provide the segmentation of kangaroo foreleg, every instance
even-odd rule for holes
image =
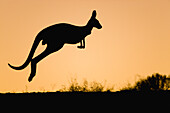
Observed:
[[[83,39],[83,48],[85,48],[85,39]]]
[[[82,44],[82,40],[80,43],[80,44],[81,45],[76,47],[81,49],[83,47]]]
[[[85,39],[84,39],[80,42],[80,46],[77,46],[78,48],[83,49],[85,48]]]

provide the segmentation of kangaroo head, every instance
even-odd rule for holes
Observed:
[[[89,25],[90,23],[92,27],[96,27],[97,29],[101,29],[102,27],[98,20],[96,18],[96,13],[95,9],[92,13],[92,15],[89,21]]]

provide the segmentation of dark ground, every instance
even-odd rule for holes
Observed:
[[[161,98],[165,97],[169,97],[170,99],[170,90],[166,90],[168,91],[151,91],[147,92],[135,91],[125,91],[109,92],[38,92],[22,93],[2,93],[1,92],[0,97],[10,96],[11,97],[17,97],[28,96],[32,97],[36,96],[37,97],[41,96],[46,97],[50,96],[59,97],[76,97],[74,96],[79,97],[90,96],[99,97],[103,97],[107,96],[116,97],[120,96],[125,97],[134,96],[139,97],[144,96],[153,97],[157,96]]]
[[[87,93],[81,92],[46,92],[42,93],[40,92],[34,93],[36,92],[28,93],[12,93],[0,94],[0,102],[4,104],[3,105],[7,106],[12,105],[17,106],[18,109],[22,106],[26,107],[28,109],[34,107],[36,107],[42,105],[46,107],[46,106],[50,106],[50,108],[61,108],[58,106],[64,107],[63,111],[64,110],[66,110],[70,108],[74,111],[79,109],[80,108],[86,109],[87,108],[92,107],[90,108],[96,109],[100,111],[104,106],[109,110],[110,109],[114,109],[118,108],[120,111],[120,107],[122,107],[121,110],[127,110],[123,107],[127,107],[129,110],[134,109],[136,112],[136,107],[141,108],[137,110],[140,110],[146,107],[152,109],[153,106],[154,110],[158,109],[156,108],[169,108],[170,104],[170,91],[155,91],[149,92],[129,91],[119,91],[115,92],[85,92]],[[45,107],[40,107],[41,110],[45,109],[43,108]],[[20,104],[18,106],[17,102],[18,103]]]

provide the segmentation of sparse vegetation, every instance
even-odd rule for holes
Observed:
[[[150,94],[155,94],[159,95],[161,94],[169,96],[170,94],[170,76],[164,75],[158,74],[160,73],[154,73],[156,74],[152,74],[152,76],[149,76],[145,78],[139,80],[134,84],[136,85],[132,85],[129,83],[119,91],[114,91],[114,87],[106,87],[106,81],[102,83],[94,81],[90,82],[86,80],[82,81],[84,82],[79,83],[76,78],[70,80],[69,85],[67,86],[64,85],[61,89],[54,92],[45,91],[45,89],[44,88],[40,89],[44,91],[40,92],[28,92],[28,86],[25,86],[25,91],[22,92],[24,93],[15,93],[17,92],[9,93],[6,94],[10,95],[44,95],[42,94],[49,95],[57,95],[55,94],[63,95],[58,93],[61,92],[75,92],[73,93],[82,92],[106,92],[103,94],[107,94],[112,95],[112,94],[119,95],[130,95],[149,94],[145,92],[150,92]],[[106,93],[108,92],[112,92],[114,93]],[[100,94],[102,93],[97,93]]]
[[[86,80],[84,80],[82,84],[78,83],[76,78],[74,79],[72,79],[67,89],[66,85],[65,87],[64,85],[62,89],[59,90],[62,92],[112,92],[114,89],[114,87],[109,88],[107,87],[106,87],[105,83],[103,84],[95,81],[91,82],[89,82]]]
[[[162,75],[158,73],[154,73],[156,74],[152,74],[152,76],[148,76],[147,78],[141,79],[134,84],[136,85],[131,85],[130,83],[126,84],[128,85],[119,90],[122,91],[139,91],[143,92],[152,91],[169,90],[170,86],[170,78],[166,75]],[[84,80],[82,84],[78,83],[76,78],[73,79],[72,78],[68,87],[64,86],[63,87],[63,88],[59,90],[62,92],[112,92],[114,91],[114,87],[108,88],[106,87],[105,83],[100,83],[95,81],[91,82],[89,82],[86,80]]]

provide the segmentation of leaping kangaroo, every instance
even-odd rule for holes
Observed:
[[[30,52],[27,59],[23,65],[16,67],[17,66],[13,66],[8,63],[8,65],[12,68],[16,70],[21,70],[28,66],[28,65],[31,61],[31,72],[29,77],[28,80],[30,82],[36,74],[36,66],[38,62],[50,54],[59,50],[63,47],[64,44],[75,44],[80,42],[80,46],[77,46],[78,48],[83,49],[85,48],[85,37],[88,35],[90,35],[93,28],[94,27],[98,28],[96,29],[101,29],[102,27],[98,20],[96,18],[96,11],[94,10],[90,19],[86,25],[84,26],[77,26],[65,23],[61,23],[50,26],[46,28],[39,32],[35,39]],[[35,51],[41,40],[42,40],[42,45],[48,44],[45,50],[40,54],[34,58],[33,57]]]

